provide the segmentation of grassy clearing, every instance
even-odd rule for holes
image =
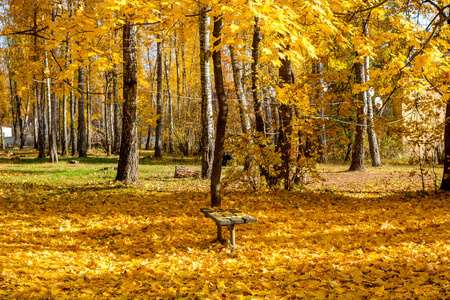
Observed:
[[[0,296],[5,299],[80,298],[93,299],[157,299],[296,299],[445,299],[450,292],[450,246],[450,199],[448,194],[419,193],[414,183],[421,178],[409,178],[409,173],[415,166],[391,165],[381,169],[370,169],[366,172],[348,173],[346,165],[326,165],[319,168],[327,181],[314,184],[308,191],[269,191],[256,193],[233,189],[225,192],[223,201],[226,207],[235,207],[258,218],[259,223],[237,226],[237,252],[231,253],[227,245],[213,243],[216,231],[212,221],[203,217],[199,209],[208,205],[208,182],[200,180],[177,180],[172,177],[177,163],[199,169],[196,159],[175,160],[170,157],[163,160],[143,159],[140,168],[141,183],[136,186],[125,186],[114,181],[117,157],[108,158],[101,155],[81,160],[79,164],[71,165],[69,157],[54,165],[35,159],[36,152],[26,151],[21,163],[14,164],[6,157],[0,157]],[[141,157],[151,156],[149,152],[142,152]]]

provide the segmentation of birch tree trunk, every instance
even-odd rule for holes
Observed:
[[[242,79],[243,77],[242,70],[237,60],[235,50],[231,44],[229,47],[231,63],[232,67],[234,84],[235,86],[235,92],[239,102],[239,108],[241,124],[242,132],[246,135],[250,131],[251,127],[250,121],[249,117],[247,113],[247,106],[245,93],[243,88]]]
[[[116,180],[128,182],[139,182],[138,173],[139,156],[137,130],[137,43],[137,26],[134,26],[131,22],[127,21],[123,27],[123,88],[123,94],[124,102],[123,106],[122,137],[122,141],[120,149],[118,169],[117,173]]]
[[[114,106],[114,138],[113,153],[117,154],[120,150],[121,138],[121,126],[120,111],[120,107],[118,89],[118,74],[117,65],[114,65],[113,74],[113,84]],[[117,30],[116,37],[118,37],[118,32]]]
[[[164,61],[165,65],[165,73],[167,90],[168,110],[168,116],[169,143],[169,153],[173,153],[174,151],[174,136],[173,132],[174,128],[173,111],[173,103],[171,90],[170,85],[170,60],[168,64],[167,54],[166,53]]]
[[[203,179],[211,178],[212,167],[214,155],[214,143],[213,139],[214,133],[212,100],[210,76],[210,60],[211,56],[209,34],[208,26],[210,26],[210,18],[205,11],[209,9],[209,7],[200,7],[200,24],[199,28],[200,42],[200,65],[201,83],[202,103],[201,107],[202,123],[202,136],[201,141],[202,149],[202,164],[201,175]]]
[[[232,67],[234,84],[235,86],[235,92],[239,102],[239,109],[241,124],[243,135],[247,136],[251,129],[250,119],[247,113],[247,106],[245,94],[243,87],[242,80],[243,76],[242,71],[236,57],[235,49],[231,44],[229,47],[231,63]],[[244,171],[248,171],[250,167],[250,156],[246,156],[244,163]]]
[[[220,183],[222,167],[222,160],[224,152],[224,146],[226,130],[228,110],[228,104],[226,98],[223,79],[222,68],[221,48],[219,48],[221,43],[222,16],[214,17],[214,27],[213,31],[214,41],[214,50],[212,55],[213,59],[214,74],[216,94],[218,99],[218,114],[216,128],[216,132],[214,152],[214,156],[211,179],[211,207],[221,207]]]
[[[373,167],[382,167],[382,162],[381,162],[379,149],[376,135],[374,121],[373,104],[371,95],[370,91],[366,91],[367,99],[367,106],[368,110],[367,121],[368,125],[367,129],[370,153]],[[365,66],[365,82],[370,82],[370,57],[366,55],[364,64]]]
[[[157,122],[155,137],[155,158],[162,158],[162,79],[163,81],[162,74],[162,47],[161,36],[158,36],[157,49],[156,63],[157,73],[157,85],[156,104],[158,117]]]
[[[323,63],[319,61],[317,64],[317,74],[320,76],[319,83],[318,105],[320,106],[318,116],[319,114],[319,120],[320,124],[319,129],[319,133],[320,159],[320,163],[328,163],[327,146],[327,140],[325,124],[324,119],[324,112],[323,95],[324,91],[323,82]]]

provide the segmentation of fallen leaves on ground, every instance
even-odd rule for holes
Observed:
[[[11,299],[73,298],[122,299],[324,299],[440,299],[450,294],[450,197],[446,194],[395,193],[372,197],[359,197],[337,192],[292,192],[274,191],[260,194],[235,191],[224,196],[224,208],[235,208],[257,218],[259,223],[236,226],[237,251],[231,252],[229,246],[212,242],[216,236],[216,226],[198,210],[209,203],[205,183],[203,188],[181,190],[179,184],[167,179],[160,192],[155,189],[155,182],[149,182],[140,187],[124,187],[115,183],[57,187],[33,185],[16,185],[2,183],[0,206],[0,298]]]

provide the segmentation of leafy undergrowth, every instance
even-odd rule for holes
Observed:
[[[173,179],[165,175],[151,175],[153,171],[144,167],[141,186],[129,187],[103,179],[95,181],[99,176],[99,166],[76,166],[87,173],[75,180],[61,170],[62,181],[48,179],[40,184],[49,174],[27,175],[23,166],[2,165],[0,177],[0,299],[80,298],[109,299],[115,298],[128,299],[284,299],[445,299],[450,293],[450,199],[449,195],[406,192],[388,193],[391,179],[373,183],[386,191],[382,194],[356,193],[353,186],[342,187],[344,191],[353,190],[353,194],[328,187],[328,191],[247,193],[243,191],[230,191],[223,197],[224,206],[237,208],[257,218],[259,223],[236,226],[237,251],[231,252],[229,246],[213,242],[217,233],[214,223],[198,211],[208,205],[207,182]],[[115,172],[105,171],[106,175],[113,176]]]

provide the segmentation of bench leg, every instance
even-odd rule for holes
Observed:
[[[221,225],[217,224],[217,240],[220,242],[224,241],[223,240],[222,232],[222,228]]]
[[[231,225],[229,229],[230,229],[230,241],[232,249],[233,252],[235,249],[235,228],[234,224],[232,225]]]

